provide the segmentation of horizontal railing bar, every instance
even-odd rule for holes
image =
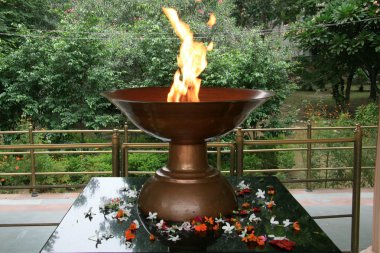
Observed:
[[[244,141],[244,145],[260,145],[258,144],[267,145],[290,144],[309,144],[326,143],[339,143],[354,142],[356,138],[338,138],[334,139],[332,138],[330,139],[297,139],[277,140],[258,140]]]
[[[312,216],[313,219],[324,219],[335,218],[339,218],[352,217],[352,214],[343,214],[339,215],[332,215],[316,216]]]
[[[13,172],[5,173],[1,173],[0,171],[0,176],[29,176],[33,174],[30,172],[23,172],[17,173],[18,172],[11,173]]]
[[[266,128],[264,129],[242,129],[242,131],[247,132],[265,132],[272,131],[276,132],[283,131],[296,131],[307,130],[307,128]]]
[[[79,143],[75,144],[30,144],[10,145],[0,145],[0,150],[3,149],[58,149],[77,148],[107,148],[112,147],[112,143],[90,143],[92,144],[86,143]]]
[[[70,171],[65,171],[67,172],[61,171],[63,172],[35,172],[35,175],[83,175],[81,174],[85,175],[104,174],[112,174],[112,171],[76,171],[78,172]]]
[[[292,180],[281,180],[282,183],[296,183],[313,182],[336,182],[341,181],[345,182],[352,181],[352,179],[309,179],[311,180],[303,179],[294,179]]]
[[[0,152],[0,155],[25,155],[30,154],[30,152]]]
[[[24,130],[20,130],[22,131],[0,131],[0,134],[26,134],[30,131]]]
[[[61,223],[11,223],[9,224],[0,224],[0,227],[22,227],[39,226],[57,226]]]
[[[274,149],[246,149],[242,151],[245,153],[260,153],[271,152],[288,151],[305,151],[308,149],[306,148],[278,148]]]
[[[26,186],[0,186],[0,190],[5,190],[22,189],[41,189],[58,188],[83,188],[87,185],[85,184],[77,184],[73,185],[44,185]]]
[[[31,132],[36,133],[110,133],[112,134],[114,130],[110,129],[100,130],[88,130],[82,129],[84,130],[77,129],[73,129],[71,130],[34,130]],[[123,132],[125,130],[118,130],[119,132]]]
[[[271,172],[290,172],[303,171],[307,171],[307,168],[295,168],[291,169],[265,169],[249,170],[245,169],[243,170],[244,172],[253,173]]]
[[[110,150],[103,150],[85,151],[81,151],[75,150],[77,151],[37,151],[33,153],[36,154],[110,154],[113,152]]]

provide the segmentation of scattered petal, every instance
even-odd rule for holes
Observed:
[[[288,251],[294,250],[293,249],[295,246],[296,245],[295,242],[291,241],[287,239],[282,239],[284,240],[273,240],[269,242],[270,244],[282,249],[284,249]]]
[[[179,240],[181,240],[181,238],[179,238],[179,235],[175,236],[171,235],[170,234],[168,240],[171,241],[175,242]]]
[[[265,192],[260,189],[258,189],[258,191],[256,193],[257,198],[260,198],[265,199]]]
[[[293,229],[297,231],[300,231],[300,229],[301,231],[300,226],[298,221],[295,221],[293,224]]]
[[[222,228],[224,231],[224,233],[231,234],[235,228],[235,227],[230,225],[229,223],[225,223],[225,224]]]
[[[279,223],[280,222],[275,220],[275,216],[272,216],[270,220],[270,223],[273,225],[278,225]]]
[[[287,219],[283,221],[284,228],[285,227],[287,227],[291,224],[293,223],[288,220],[290,219]]]
[[[151,213],[153,212],[149,212],[147,219],[149,220],[153,220],[157,219],[158,212],[157,214],[157,212]]]

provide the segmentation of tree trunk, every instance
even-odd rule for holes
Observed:
[[[378,92],[377,81],[378,69],[375,65],[374,67],[370,67],[367,69],[369,74],[370,84],[370,94],[369,98],[374,101],[378,100],[377,99]]]
[[[345,108],[346,106],[348,110],[348,106],[350,103],[350,95],[353,79],[355,72],[356,71],[350,71],[349,76],[348,74],[347,80],[345,94]]]

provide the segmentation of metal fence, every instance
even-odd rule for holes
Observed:
[[[305,172],[305,178],[293,180],[283,180],[282,183],[305,183],[306,190],[311,190],[311,182],[342,181],[351,181],[353,193],[352,214],[335,215],[314,217],[316,218],[352,217],[351,252],[359,252],[359,225],[361,170],[361,155],[363,149],[375,149],[375,146],[362,146],[362,129],[376,128],[376,126],[334,127],[313,127],[309,122],[306,127],[296,128],[246,129],[238,128],[233,131],[233,138],[227,142],[216,141],[207,143],[208,148],[213,149],[207,152],[216,154],[216,168],[221,169],[222,154],[229,154],[229,171],[221,171],[232,175],[241,176],[245,174],[272,172]],[[7,145],[0,145],[0,155],[30,155],[30,172],[16,173],[10,173],[0,172],[0,176],[30,176],[30,185],[6,186],[0,186],[0,190],[19,189],[31,189],[32,194],[36,194],[36,190],[42,188],[69,188],[82,187],[85,185],[73,185],[69,184],[57,185],[36,185],[36,176],[71,175],[98,175],[127,176],[133,174],[149,174],[154,172],[148,171],[130,170],[128,160],[130,153],[167,153],[168,143],[137,143],[129,142],[129,135],[135,133],[141,133],[141,131],[130,129],[125,124],[124,129],[104,130],[34,130],[31,124],[27,131],[0,131],[0,136],[7,135],[28,135],[29,144]],[[35,157],[40,154],[98,154],[101,153],[112,153],[112,171],[56,172],[58,171],[39,172],[35,162]],[[301,151],[306,152],[306,168],[254,169],[244,167],[243,156],[251,153],[268,152],[298,152]],[[338,150],[341,149],[352,150],[354,159],[353,167],[327,168],[312,168],[312,158],[314,150]],[[35,144],[35,134],[68,134],[90,134],[99,133],[111,135],[111,141],[104,143],[44,144]],[[271,132],[298,131],[303,131],[306,138],[298,139],[291,138],[287,139],[265,140],[251,138],[259,132]],[[352,178],[339,179],[335,178],[316,179],[312,177],[312,171],[320,170],[352,170]],[[321,131],[352,130],[352,136],[343,138],[331,138],[325,139],[313,138],[312,133],[317,130]],[[265,149],[256,148],[252,150],[251,146],[270,145],[275,145],[298,144],[304,147],[293,147]],[[314,144],[328,144],[331,143],[351,143],[354,145],[347,147],[314,147]],[[245,134],[251,136],[247,141]],[[79,149],[94,149],[92,150],[77,150]],[[366,167],[367,170],[375,167]],[[12,224],[16,226],[21,224]]]

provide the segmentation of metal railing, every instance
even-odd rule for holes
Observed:
[[[309,122],[305,128],[279,128],[257,129],[246,129],[238,128],[234,130],[235,138],[228,142],[211,142],[206,145],[217,150],[207,152],[217,154],[216,166],[220,171],[222,154],[230,154],[230,166],[229,171],[222,171],[231,175],[241,176],[245,173],[247,174],[269,172],[288,172],[301,171],[306,172],[306,179],[287,180],[281,182],[285,183],[305,183],[306,189],[310,191],[312,182],[340,181],[351,181],[353,194],[352,209],[352,214],[321,216],[313,218],[331,218],[352,217],[351,252],[359,252],[359,246],[360,189],[361,177],[361,155],[362,149],[375,149],[375,146],[362,146],[362,128],[376,128],[376,126],[357,127],[313,127]],[[36,185],[36,176],[47,175],[93,175],[110,174],[114,176],[127,176],[131,174],[149,174],[155,172],[130,170],[128,160],[130,153],[167,153],[168,143],[135,143],[129,142],[129,135],[133,133],[143,133],[139,130],[130,130],[126,124],[122,130],[117,129],[111,130],[36,130],[30,125],[28,131],[0,131],[0,135],[13,134],[28,134],[29,144],[7,145],[0,145],[0,155],[15,155],[26,154],[30,156],[30,172],[18,173],[8,173],[0,172],[0,176],[30,176],[30,186],[0,186],[0,190],[13,189],[31,189],[32,194],[36,194],[36,189],[45,188],[76,188],[83,187],[83,184],[73,185],[68,184],[56,185]],[[38,172],[36,167],[35,156],[41,154],[98,154],[100,153],[110,153],[112,157],[112,171],[53,172]],[[281,152],[291,152],[306,151],[306,168],[253,169],[245,169],[243,161],[245,155],[252,153],[267,152]],[[40,134],[57,133],[96,133],[111,134],[111,141],[106,143],[45,144],[35,144],[34,135]],[[312,157],[315,150],[353,150],[354,163],[352,167],[328,168],[312,168]],[[255,139],[246,140],[244,136],[251,133],[264,132],[269,131],[304,131],[306,138],[302,139],[263,140]],[[312,171],[318,170],[353,170],[353,177],[345,179],[312,179]],[[352,137],[321,139],[312,138],[312,131],[319,130],[351,130],[356,130]],[[303,145],[307,147],[262,149],[249,149],[245,147],[265,145],[283,145],[286,144],[296,144]],[[313,147],[314,144],[329,144],[331,143],[353,143],[353,147]],[[92,149],[103,150],[76,150],[79,149]],[[367,170],[375,167],[366,167]],[[16,227],[21,224],[12,224]]]

